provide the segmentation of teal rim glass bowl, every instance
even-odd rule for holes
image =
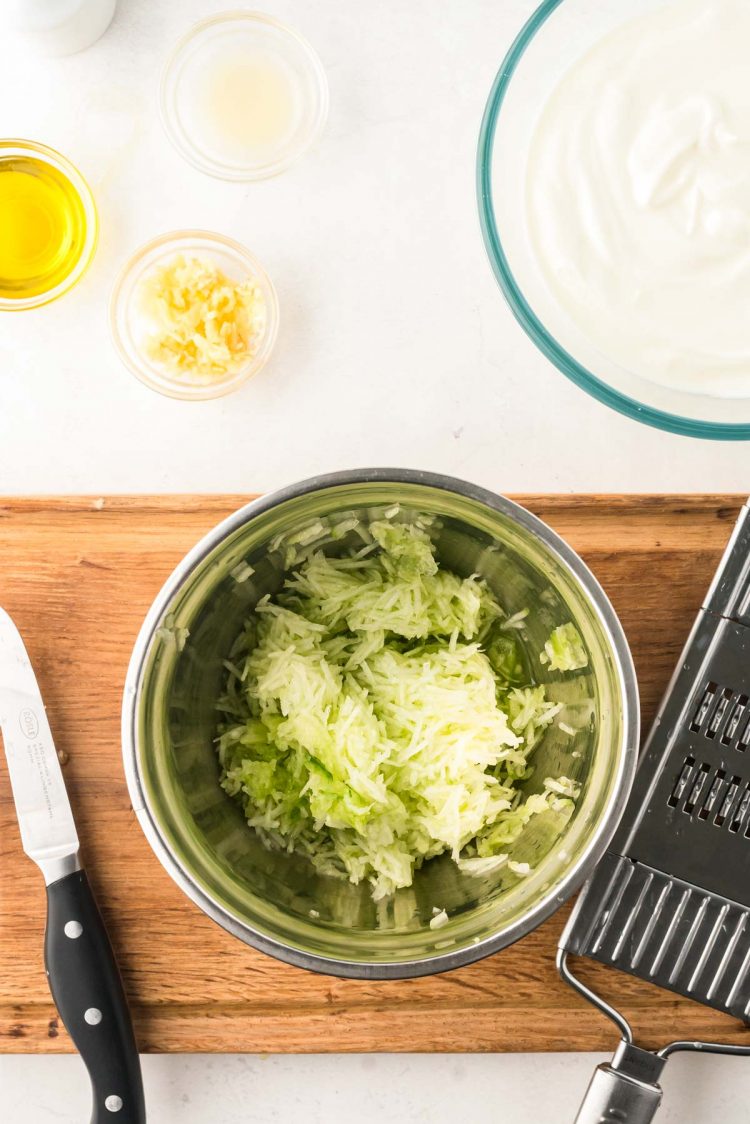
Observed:
[[[541,109],[566,71],[587,50],[620,25],[665,6],[674,0],[610,0],[604,5],[585,0],[544,0],[526,23],[505,56],[492,87],[481,125],[477,161],[477,192],[481,228],[491,266],[511,311],[536,346],[565,376],[596,399],[627,416],[663,430],[694,437],[728,440],[750,440],[750,398],[720,398],[667,388],[633,374],[608,359],[567,320],[548,289],[526,234],[525,189],[528,152]]]

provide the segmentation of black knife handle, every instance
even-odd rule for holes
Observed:
[[[145,1124],[146,1119],[141,1069],[125,994],[106,930],[84,871],[80,870],[47,885],[47,926],[45,936],[45,959],[50,990],[62,1020],[87,1068],[91,1079],[94,1104],[91,1124]]]

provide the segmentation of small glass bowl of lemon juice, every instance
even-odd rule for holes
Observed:
[[[12,311],[33,308],[56,299],[75,285],[89,265],[96,247],[98,228],[96,209],[90,189],[77,169],[58,152],[37,142],[17,139],[0,140],[0,310]]]
[[[168,136],[182,156],[196,168],[218,178],[240,181],[258,180],[281,172],[308,150],[319,137],[328,115],[328,88],[324,68],[310,44],[294,30],[264,14],[249,11],[224,13],[199,22],[179,41],[164,70],[160,90],[161,117]]]

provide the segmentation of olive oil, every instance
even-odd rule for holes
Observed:
[[[75,270],[87,245],[87,214],[78,190],[64,172],[44,160],[31,155],[3,154],[0,150],[0,301],[25,301],[53,291]]]

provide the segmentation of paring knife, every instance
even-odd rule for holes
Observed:
[[[140,1064],[125,994],[107,934],[79,857],[79,842],[59,762],[39,689],[21,637],[9,615],[0,607],[0,723],[24,851],[41,869],[47,888],[47,923],[45,937],[45,962],[50,989],[60,1015],[90,1074],[94,1102],[92,1124],[144,1124],[146,1118]]]

